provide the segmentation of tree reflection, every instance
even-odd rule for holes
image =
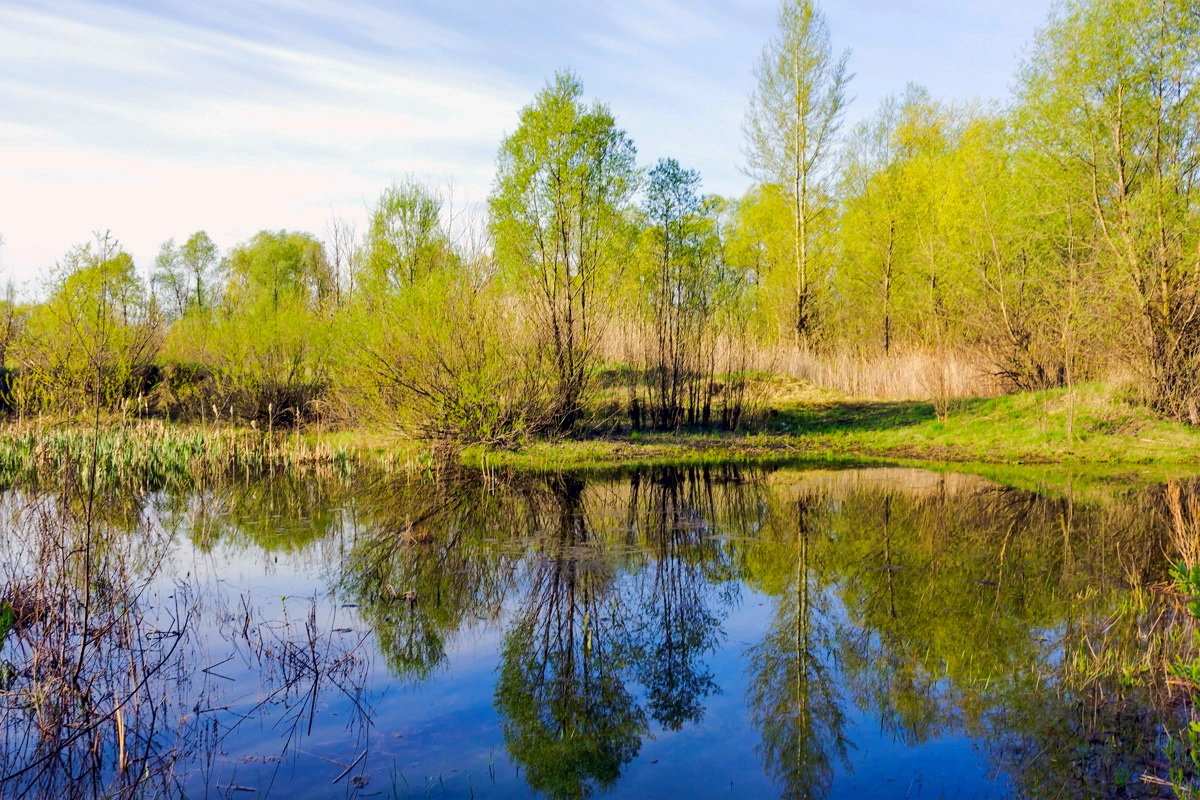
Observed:
[[[448,474],[323,487],[290,481],[213,489],[211,494],[161,501],[157,518],[170,525],[192,522],[195,543],[318,553],[336,573],[338,598],[357,606],[396,677],[422,681],[446,663],[456,640],[482,625],[504,631],[493,702],[509,754],[533,789],[554,798],[582,798],[614,786],[649,734],[700,724],[724,676],[714,672],[712,655],[724,646],[723,623],[747,586],[769,604],[760,640],[749,648],[746,698],[763,766],[786,797],[824,797],[852,753],[846,722],[852,709],[869,716],[892,741],[915,748],[945,736],[968,737],[1020,796],[1090,797],[1118,785],[1131,797],[1139,770],[1155,771],[1174,712],[1166,691],[1142,692],[1167,659],[1163,611],[1140,590],[1163,576],[1164,490],[1099,492],[1084,499],[1069,485],[1053,495],[1006,488],[977,478],[912,471],[763,471],[732,468],[644,470],[608,477]]]
[[[622,600],[614,588],[614,574],[602,542],[588,521],[583,496],[583,482],[573,477],[556,478],[551,525],[535,542],[536,558],[530,570],[529,587],[515,623],[505,638],[496,701],[508,750],[526,769],[529,786],[556,798],[582,798],[610,785],[619,777],[622,767],[638,754],[647,719],[626,686],[625,675],[629,661]]]
[[[446,660],[447,642],[474,619],[496,619],[511,583],[511,557],[484,534],[520,518],[520,500],[527,492],[520,486],[500,492],[458,475],[432,486],[421,480],[384,481],[363,494],[358,509],[365,528],[356,538],[341,581],[342,589],[360,605],[360,612],[373,627],[379,647],[395,675],[424,679]]]
[[[780,784],[784,798],[823,797],[832,780],[834,759],[845,758],[848,743],[843,730],[845,720],[841,700],[836,690],[837,629],[819,585],[814,544],[819,536],[819,499],[803,495],[794,504],[794,548],[775,550],[793,566],[792,580],[776,599],[775,615],[763,640],[750,651],[752,676],[749,697],[755,724],[762,738],[761,749],[766,769]]]
[[[712,475],[679,469],[664,469],[645,476],[638,474],[631,478],[628,527],[639,532],[652,563],[637,583],[636,631],[634,637],[638,654],[637,680],[647,689],[647,703],[651,717],[667,730],[679,730],[687,723],[700,721],[704,713],[704,699],[718,688],[705,658],[715,650],[722,639],[720,627],[724,609],[734,602],[736,591],[728,552],[713,538],[716,515]],[[718,596],[713,589],[714,582],[725,590]]]

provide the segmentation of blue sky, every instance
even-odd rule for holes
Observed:
[[[296,228],[323,234],[334,215],[362,224],[370,204],[386,184],[410,174],[452,189],[456,206],[466,209],[487,197],[497,143],[548,76],[564,66],[580,74],[589,95],[607,102],[637,144],[644,163],[669,155],[702,172],[707,190],[736,195],[743,190],[741,125],[755,61],[775,28],[775,0],[240,0],[97,2],[2,0],[0,12],[0,276],[34,286],[68,247],[98,230],[110,229],[148,270],[160,242],[204,228],[225,248],[264,228]],[[827,0],[823,4],[836,47],[853,49],[850,122],[869,114],[883,98],[916,81],[944,99],[1004,100],[1024,48],[1049,12],[1050,0]]]

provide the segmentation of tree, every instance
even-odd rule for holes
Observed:
[[[182,360],[207,364],[215,374],[216,396],[213,403],[218,413],[273,425],[292,425],[313,417],[329,381],[328,302],[332,295],[332,274],[321,243],[309,234],[285,231],[262,231],[230,252],[229,277],[222,304],[210,314],[188,315],[171,329],[175,355]]]
[[[560,429],[570,428],[581,414],[581,402],[594,367],[604,309],[617,275],[630,255],[632,243],[627,216],[630,198],[637,185],[636,149],[604,104],[583,105],[582,84],[572,73],[558,73],[522,112],[519,127],[501,143],[495,187],[490,198],[496,257],[522,296],[545,338],[542,345],[554,375],[555,424]]]
[[[1085,208],[1087,224],[1074,226],[1073,246],[1083,251],[1083,257],[1117,279],[1114,330],[1125,337],[1136,363],[1146,374],[1150,404],[1162,411],[1200,425],[1200,231],[1196,187],[1200,174],[1200,138],[1195,135],[1200,106],[1200,17],[1189,0],[1122,0],[1118,2],[1071,1],[1062,7],[1042,34],[1022,75],[1020,89],[1022,130],[1031,151],[1039,155],[1043,171],[1054,179],[1063,207]]]
[[[222,279],[222,265],[218,249],[205,231],[199,231],[190,236],[179,249],[180,262],[189,278],[189,283],[193,293],[192,300],[199,309],[204,310],[214,303],[215,288]]]
[[[360,283],[371,290],[390,290],[413,285],[431,273],[452,264],[456,259],[449,237],[442,223],[443,198],[419,182],[410,179],[390,187],[382,194],[371,217],[365,245],[364,274]]]
[[[875,116],[856,127],[843,174],[843,205],[839,225],[841,256],[835,284],[855,325],[878,320],[878,331],[855,331],[867,341],[877,342],[888,356],[898,336],[897,315],[911,315],[921,304],[914,296],[921,274],[920,242],[930,240],[929,228],[939,223],[934,211],[934,196],[942,190],[936,178],[952,142],[946,112],[920,87],[910,86],[902,99],[887,98]],[[910,318],[910,328],[918,328]]]
[[[182,317],[188,308],[190,300],[189,281],[182,267],[179,249],[176,245],[174,239],[170,239],[162,244],[155,261],[155,268],[151,275],[151,284],[153,288],[162,290],[165,295],[165,307],[171,316],[177,318]]]
[[[34,309],[13,349],[13,358],[22,375],[18,392],[18,404],[27,409],[53,408],[58,411],[77,411],[89,408],[115,409],[123,400],[135,399],[141,387],[135,379],[136,372],[151,362],[158,347],[157,326],[144,287],[135,270],[133,259],[110,234],[104,233],[91,242],[72,249],[59,265],[48,300]]]
[[[202,311],[211,306],[216,292],[214,288],[222,280],[219,250],[204,231],[199,231],[190,236],[182,245],[176,246],[174,239],[164,242],[157,257],[151,279],[153,285],[161,288],[165,291],[171,315],[177,318],[194,308]]]
[[[816,334],[821,286],[818,272],[817,227],[832,209],[831,174],[835,140],[847,101],[846,88],[851,76],[847,73],[848,51],[835,58],[825,19],[812,0],[784,0],[778,16],[778,36],[765,47],[756,71],[757,86],[751,98],[746,120],[748,172],[758,181],[780,187],[789,201],[792,219],[793,259],[794,331],[799,342],[811,342]]]
[[[735,427],[740,417],[742,397],[739,386],[717,386],[717,371],[722,364],[718,350],[733,338],[732,313],[743,293],[742,275],[726,263],[721,214],[727,204],[716,198],[699,195],[700,176],[696,171],[683,169],[675,159],[662,159],[650,170],[643,210],[646,225],[641,238],[642,269],[634,305],[644,310],[647,392],[645,407],[635,395],[632,411],[633,427],[640,427],[644,418],[651,426],[669,430],[684,425],[708,425],[714,422],[714,405],[727,427]]]

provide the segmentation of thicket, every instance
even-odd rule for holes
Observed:
[[[756,182],[741,199],[705,195],[698,174],[669,158],[643,168],[634,144],[606,105],[585,100],[580,80],[568,72],[552,77],[502,142],[485,220],[456,212],[440,192],[410,179],[384,190],[361,239],[339,223],[324,242],[307,233],[265,230],[223,255],[204,232],[164,245],[148,282],[110,235],[71,251],[56,268],[43,299],[21,305],[9,296],[0,323],[4,405],[19,417],[101,410],[181,419],[234,420],[272,429],[311,421],[371,419],[439,439],[507,444],[528,436],[615,425],[652,429],[739,426],[752,403],[746,376],[764,368],[827,377],[860,373],[870,363],[940,401],[963,386],[964,363],[1001,390],[1043,389],[1099,379],[1133,378],[1146,404],[1173,418],[1200,424],[1200,221],[1194,189],[1200,169],[1200,17],[1186,0],[1071,0],[1058,7],[1034,43],[1006,106],[946,104],[915,85],[848,131],[843,125],[850,81],[848,54],[834,54],[824,19],[811,0],[784,0],[777,36],[764,48],[746,116],[746,169]]]

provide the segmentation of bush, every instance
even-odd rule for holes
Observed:
[[[546,377],[527,336],[490,290],[473,285],[468,277],[454,270],[426,276],[419,284],[356,308],[350,336],[356,343],[353,370],[360,373],[347,383],[364,387],[360,400],[370,414],[411,434],[466,444],[511,445],[527,434],[552,427]]]

